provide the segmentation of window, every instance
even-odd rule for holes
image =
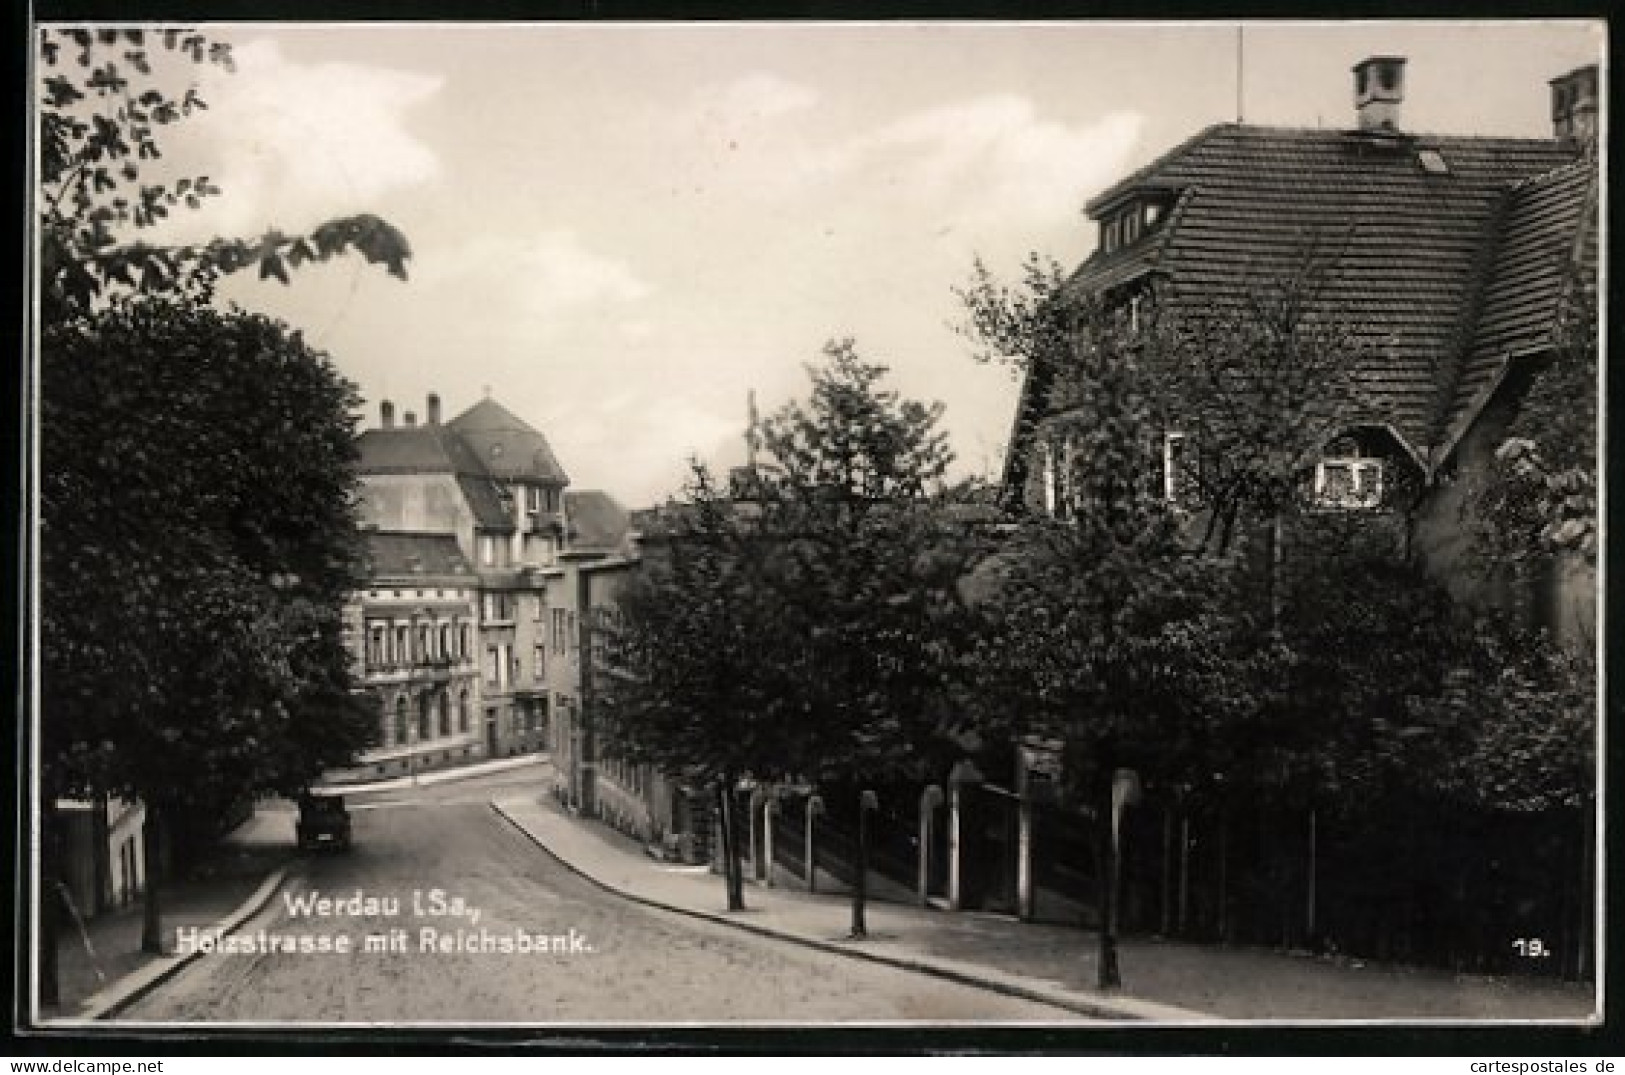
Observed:
[[[420,661],[429,659],[430,653],[430,629],[428,625],[419,625],[417,631],[417,648],[413,658]]]
[[[429,694],[424,694],[419,701],[418,726],[418,736],[420,740],[427,740],[433,737],[431,702]]]
[[[495,686],[500,685],[501,673],[501,659],[500,652],[496,646],[488,646],[486,650],[487,665],[486,676],[488,684]]]
[[[553,653],[562,655],[567,652],[567,614],[565,609],[552,609],[552,629]]]
[[[398,696],[396,702],[393,726],[393,734],[392,741],[394,745],[405,745],[408,740],[408,704],[405,696]]]
[[[468,691],[464,689],[459,693],[458,710],[458,727],[460,732],[467,733],[470,729],[470,711]]]
[[[1102,223],[1102,248],[1107,252],[1113,252],[1121,246],[1120,220],[1114,217]]]
[[[527,510],[533,513],[540,511],[541,507],[541,487],[533,485],[527,485],[525,488],[525,498]]]
[[[410,639],[408,625],[398,625],[395,631],[395,642],[394,659],[397,664],[410,663]]]
[[[472,651],[471,638],[471,627],[467,624],[461,625],[461,639],[459,656],[465,659],[471,656]]]
[[[1194,453],[1194,447],[1185,433],[1178,431],[1170,431],[1164,434],[1162,489],[1164,498],[1171,503],[1188,506],[1198,498],[1200,492],[1199,465]]]
[[[385,627],[380,623],[373,623],[369,625],[366,663],[369,670],[381,667],[386,663],[385,654]]]
[[[1058,501],[1058,468],[1056,448],[1053,443],[1046,441],[1041,445],[1042,484],[1043,505],[1045,513],[1052,516],[1056,513]]]
[[[1063,520],[1072,516],[1076,498],[1072,472],[1075,461],[1077,446],[1075,438],[1069,435],[1059,440],[1047,440],[1043,446],[1043,491],[1045,512],[1055,518]]]
[[[545,645],[539,643],[534,646],[534,654],[533,677],[538,682],[545,681],[545,670],[546,652]]]
[[[450,702],[447,694],[441,693],[438,698],[439,726],[441,736],[448,736],[452,734]]]
[[[494,536],[489,534],[481,534],[478,538],[478,552],[481,565],[486,566],[494,566],[496,562],[496,541]]]
[[[568,637],[569,650],[573,653],[577,651],[579,642],[577,626],[577,614],[573,611],[567,611],[566,616],[566,633]]]
[[[450,623],[444,623],[440,625],[439,636],[439,651],[438,656],[442,659],[449,659],[452,655],[452,631]]]
[[[1316,466],[1313,502],[1315,507],[1324,510],[1365,510],[1377,508],[1381,504],[1383,492],[1383,465],[1380,459],[1365,457],[1334,457],[1321,460]]]

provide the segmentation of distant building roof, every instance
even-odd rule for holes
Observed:
[[[397,426],[390,428],[365,430],[359,437],[358,444],[360,452],[359,466],[361,473],[448,473],[454,470],[442,428],[433,426]]]
[[[595,490],[567,491],[565,497],[566,516],[570,528],[569,543],[572,547],[584,549],[618,549],[625,541],[631,528],[631,515],[607,493]]]
[[[1501,369],[1509,357],[1541,351],[1551,346],[1565,296],[1573,282],[1594,280],[1596,267],[1596,168],[1588,161],[1581,161],[1522,182],[1509,195],[1481,301],[1475,331],[1458,378],[1446,420],[1447,433],[1455,434],[1476,412],[1475,403],[1493,386]]]
[[[504,480],[524,479],[561,485],[568,484],[568,479],[543,435],[489,397],[476,404],[448,423],[449,428],[457,433],[479,461],[480,466],[493,477]]]
[[[564,487],[569,481],[543,436],[494,400],[485,399],[446,424],[430,423],[368,429],[359,436],[359,470],[362,475],[407,474],[440,474],[454,476],[477,526],[484,529],[510,532],[515,526],[512,505],[507,500],[502,486],[517,480]]]
[[[366,531],[365,542],[370,576],[375,579],[421,576],[473,576],[473,569],[461,553],[454,535],[381,531]]]
[[[1592,168],[1582,163],[1579,146],[1556,140],[1447,136],[1264,127],[1227,123],[1207,128],[1090,201],[1089,212],[1104,220],[1141,197],[1167,208],[1142,237],[1110,251],[1103,247],[1082,263],[1066,283],[1074,293],[1100,293],[1155,274],[1162,285],[1159,297],[1170,313],[1237,305],[1258,285],[1287,276],[1300,265],[1310,243],[1317,241],[1331,266],[1317,301],[1359,332],[1370,356],[1358,376],[1374,410],[1420,454],[1443,443],[1495,354],[1547,331],[1561,278],[1557,248],[1573,243]],[[1018,438],[1043,411],[1048,388],[1029,376],[1017,420]],[[1007,489],[1022,465],[1013,450],[1006,471]]]

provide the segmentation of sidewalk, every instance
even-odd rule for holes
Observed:
[[[259,805],[254,815],[226,837],[197,877],[166,883],[160,892],[166,950],[172,948],[177,928],[213,926],[233,916],[294,858],[294,812],[289,804],[279,802]],[[151,987],[152,982],[174,972],[174,956],[159,956],[141,951],[143,905],[140,900],[85,922],[85,932],[69,917],[62,922],[58,942],[60,1006],[41,1010],[44,1019],[95,1018]]]
[[[421,774],[365,783],[341,783],[319,784],[313,790],[348,795],[393,790],[466,780],[481,776],[542,764],[549,760],[547,753],[533,753],[513,757],[429,771]]]
[[[850,940],[850,902],[846,897],[809,895],[803,890],[746,883],[746,912],[726,912],[722,879],[702,867],[679,866],[650,859],[639,844],[598,823],[569,817],[548,798],[531,795],[496,799],[493,808],[572,870],[628,898],[799,943],[978,984],[1101,1019],[1181,1024],[1220,1020],[1319,1022],[1353,1020],[1450,1021],[1493,1020],[1585,1021],[1594,1013],[1591,987],[1536,980],[1457,975],[1444,971],[1338,962],[1259,949],[1231,948],[1133,938],[1119,942],[1122,991],[1106,995],[1095,989],[1096,934],[1079,928],[1020,922],[1005,916],[870,902],[866,914],[868,940]]]

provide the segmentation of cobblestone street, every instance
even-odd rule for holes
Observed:
[[[820,1022],[856,1023],[981,1021],[1077,1024],[1082,1018],[1072,1013],[897,969],[876,966],[641,907],[604,893],[552,861],[473,796],[459,798],[420,789],[377,801],[355,803],[355,848],[348,854],[309,859],[265,910],[233,935],[235,945],[257,937],[348,936],[357,949],[345,954],[286,952],[212,952],[119,1016],[121,1022],[411,1023],[502,1024]],[[561,936],[578,950],[540,953],[421,950],[425,927],[477,937]],[[319,895],[344,900],[358,895],[378,901],[353,913],[318,914],[299,899]],[[360,951],[365,937],[404,930],[405,951]],[[433,889],[464,902],[462,918],[433,916]]]

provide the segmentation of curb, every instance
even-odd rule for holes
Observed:
[[[317,785],[312,790],[348,795],[395,790],[453,782],[545,764],[551,759],[545,752],[523,756],[433,770],[415,777],[399,777],[367,783],[334,783]]]
[[[188,954],[161,956],[145,967],[130,974],[90,996],[76,1015],[61,1022],[105,1020],[115,1016],[156,989],[206,953],[195,949]],[[231,933],[264,908],[288,877],[289,867],[283,866],[272,872],[246,901],[226,916],[205,929]]]
[[[817,950],[915,972],[1092,1017],[1137,1022],[1152,1020],[1181,1023],[1206,1023],[1215,1020],[1212,1015],[1131,999],[1116,1001],[1090,999],[998,979],[939,963],[857,949],[739,920],[721,914],[685,908],[633,893],[598,879],[556,853],[498,802],[492,799],[490,808],[532,843],[567,870],[607,893],[645,906],[727,926],[777,940],[786,941]]]

